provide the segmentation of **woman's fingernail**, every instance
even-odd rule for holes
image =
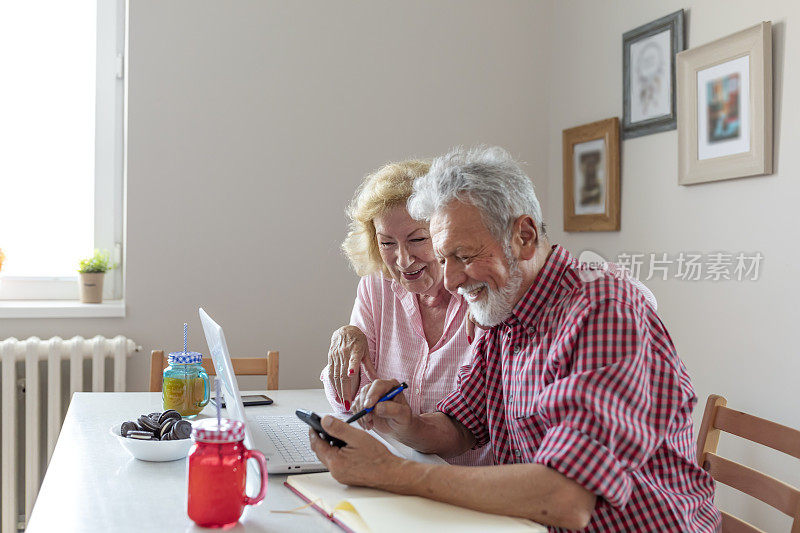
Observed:
[[[348,374],[348,375],[352,376],[355,372],[354,369],[349,369]]]
[[[346,409],[349,410],[350,410],[350,405],[351,405],[349,401],[345,401],[344,404]]]

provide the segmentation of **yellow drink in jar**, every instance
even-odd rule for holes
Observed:
[[[169,366],[164,370],[162,385],[162,396],[164,410],[173,409],[185,417],[194,417],[208,404],[210,394],[209,379],[201,365],[202,355],[195,352],[184,353],[179,351],[169,354]]]

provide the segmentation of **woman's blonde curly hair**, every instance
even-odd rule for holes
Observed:
[[[380,255],[373,219],[400,205],[405,206],[407,200],[413,191],[413,181],[427,173],[430,167],[430,162],[419,160],[409,160],[387,164],[365,177],[346,211],[349,221],[349,232],[341,247],[349,260],[352,267],[359,276],[365,276],[380,271],[387,277],[390,275]]]

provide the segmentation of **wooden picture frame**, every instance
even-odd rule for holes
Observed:
[[[620,172],[619,119],[614,117],[608,119],[568,129],[563,130],[564,221],[564,231],[618,231],[620,227]]]
[[[773,161],[772,70],[772,45],[771,22],[762,22],[754,26],[702,46],[678,53],[677,60],[678,105],[679,184],[686,185],[749,176],[772,174]]]
[[[677,125],[676,98],[676,55],[685,49],[684,10],[680,10],[638,27],[623,34],[623,105],[622,138],[627,139],[675,129]]]

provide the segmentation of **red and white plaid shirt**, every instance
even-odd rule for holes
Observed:
[[[480,447],[490,441],[496,463],[541,463],[569,477],[599,497],[587,531],[716,531],[721,516],[713,504],[714,486],[711,476],[696,464],[691,415],[697,400],[686,369],[676,353],[668,333],[650,305],[630,281],[605,272],[589,273],[564,249],[556,245],[534,283],[506,321],[488,331],[475,347],[472,365],[461,368],[457,388],[436,407],[461,422],[474,434]]]

